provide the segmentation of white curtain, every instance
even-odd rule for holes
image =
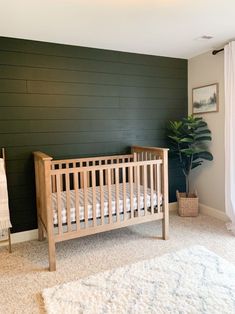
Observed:
[[[235,234],[235,40],[225,46],[224,53],[224,58],[225,90],[225,203],[226,213],[232,222],[227,225],[230,230]]]

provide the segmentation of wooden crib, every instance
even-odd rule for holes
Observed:
[[[58,242],[88,235],[155,220],[162,219],[162,235],[164,239],[168,238],[169,221],[168,194],[168,149],[151,147],[134,146],[130,155],[105,156],[75,159],[57,160],[41,152],[34,152],[37,208],[39,240],[43,240],[46,234],[48,239],[49,255],[49,267],[50,271],[56,270],[55,245]]]

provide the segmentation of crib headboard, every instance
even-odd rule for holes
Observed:
[[[162,159],[163,161],[163,163],[168,161],[168,153],[169,149],[167,148],[150,147],[140,146],[132,146],[132,154],[134,155],[134,159],[137,161],[141,161],[153,159]]]

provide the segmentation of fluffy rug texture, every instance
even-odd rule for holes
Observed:
[[[170,214],[170,238],[167,242],[161,239],[161,221],[155,221],[102,233],[57,243],[56,248],[57,272],[48,272],[48,248],[47,241],[40,242],[36,240],[13,245],[13,252],[9,254],[7,246],[0,248],[0,287],[5,287],[0,290],[0,313],[45,314],[45,307],[42,295],[43,289],[82,279],[108,270],[126,266],[137,262],[158,257],[190,247],[197,245],[203,246],[235,265],[235,237],[227,229],[223,221],[201,214],[197,217],[179,217],[174,212]]]
[[[143,261],[124,267],[104,272],[76,281],[56,286],[43,291],[43,296],[47,312],[50,314],[55,313],[113,313],[188,313],[230,313],[235,313],[235,266],[201,246],[195,246],[175,253],[171,253],[152,259]]]

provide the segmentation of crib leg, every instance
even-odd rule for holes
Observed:
[[[169,215],[168,210],[164,212],[164,217],[162,221],[162,236],[164,240],[168,240],[169,238]]]
[[[55,243],[53,239],[48,238],[48,242],[49,258],[49,270],[51,271],[55,271],[56,269],[56,264],[55,247]]]
[[[43,241],[45,238],[44,233],[43,226],[40,220],[40,218],[38,218],[38,239],[39,241]]]

